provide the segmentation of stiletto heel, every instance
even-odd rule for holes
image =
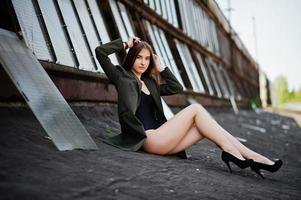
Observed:
[[[232,173],[232,170],[229,163],[230,161],[237,165],[239,167],[243,169],[249,167],[253,161],[252,159],[243,160],[239,159],[231,154],[227,152],[223,151],[221,156],[223,161],[225,162],[229,169],[230,173]]]
[[[230,173],[232,174],[232,170],[230,165],[229,162],[226,162],[224,161],[228,167]]]
[[[269,165],[257,162],[254,161],[251,165],[250,167],[251,169],[252,170],[258,174],[264,179],[264,177],[260,171],[261,169],[266,170],[270,172],[274,172],[278,171],[281,167],[283,163],[282,160],[277,160],[273,165]]]

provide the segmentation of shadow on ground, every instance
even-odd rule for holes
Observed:
[[[187,150],[192,159],[185,160],[174,156],[160,156],[139,152],[126,152],[105,144],[98,139],[100,133],[109,136],[118,133],[120,128],[118,123],[116,106],[108,104],[82,105],[73,105],[74,110],[99,147],[98,151],[89,151],[77,150],[62,152],[57,151],[31,112],[26,106],[11,107],[0,107],[0,199],[132,199],[271,199],[301,199],[301,130],[293,119],[264,112],[257,114],[252,111],[242,111],[236,116],[231,110],[215,109],[208,109],[221,125],[234,135],[247,140],[245,144],[249,147],[271,158],[281,158],[285,163],[278,173],[264,173],[266,180],[262,179],[249,169],[242,170],[232,165],[234,173],[230,174],[220,158],[221,151],[214,145],[204,140]]]

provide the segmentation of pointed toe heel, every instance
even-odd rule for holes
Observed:
[[[250,167],[252,171],[253,171],[259,175],[260,175],[260,177],[264,179],[264,177],[260,170],[265,170],[270,172],[274,172],[278,171],[281,167],[283,163],[282,160],[277,160],[273,165],[269,165],[257,162],[254,161],[251,165]]]

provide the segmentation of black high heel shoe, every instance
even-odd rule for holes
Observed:
[[[266,170],[270,172],[274,172],[278,171],[281,167],[283,163],[282,160],[277,160],[273,165],[269,165],[257,162],[254,161],[251,165],[250,168],[259,175],[260,175],[263,180],[264,178],[264,177],[260,171],[261,169]]]
[[[250,166],[251,166],[251,165],[253,161],[252,159],[248,159],[244,160],[239,159],[231,154],[227,152],[223,151],[221,156],[223,161],[225,162],[229,169],[230,173],[232,173],[232,170],[229,163],[230,161],[232,162],[242,169],[244,169]]]

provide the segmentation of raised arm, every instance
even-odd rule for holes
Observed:
[[[161,62],[161,59],[155,54],[153,54],[154,58],[155,65],[157,69],[160,73],[160,76],[164,79],[166,83],[162,84],[160,84],[159,88],[161,97],[162,96],[172,95],[180,92],[183,91],[183,87],[172,73],[168,67],[164,67]]]
[[[167,82],[163,84],[160,84],[159,88],[160,90],[160,94],[161,96],[165,96],[175,94],[183,91],[183,87],[172,73],[168,67],[164,67],[166,68],[164,70],[160,72],[161,77]]]
[[[136,43],[140,41],[140,38],[134,36],[129,38],[127,42],[122,42],[121,38],[99,46],[95,48],[96,56],[101,66],[108,77],[115,84],[118,80],[120,75],[123,68],[118,65],[114,66],[108,56],[109,55],[116,52],[120,51],[123,49],[131,48]]]
[[[106,74],[109,79],[114,83],[117,81],[120,74],[120,66],[114,66],[108,56],[113,53],[120,51],[123,49],[124,49],[124,45],[121,39],[118,39],[99,46],[95,48],[96,56],[102,68]]]

